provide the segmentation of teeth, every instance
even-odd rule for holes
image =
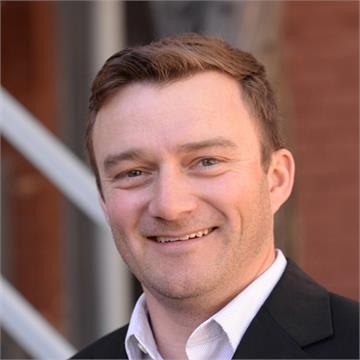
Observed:
[[[161,243],[178,241],[182,241],[191,239],[195,238],[199,238],[206,235],[210,232],[210,229],[207,229],[193,233],[180,237],[157,237],[156,236],[156,240]]]

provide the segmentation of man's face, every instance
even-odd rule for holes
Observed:
[[[205,296],[210,302],[212,298],[231,298],[263,270],[273,258],[273,224],[267,176],[261,165],[260,141],[255,124],[242,100],[239,87],[235,80],[217,72],[206,72],[166,85],[139,83],[129,85],[120,91],[104,105],[98,113],[93,132],[94,150],[99,171],[103,193],[102,205],[112,230],[117,247],[130,269],[141,282],[145,291],[158,298],[187,299]]]

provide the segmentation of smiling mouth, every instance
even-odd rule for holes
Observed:
[[[215,228],[208,228],[203,230],[202,230],[181,236],[176,237],[174,236],[156,236],[150,237],[148,238],[152,240],[161,243],[166,243],[180,241],[184,241],[197,238],[201,238],[206,236],[212,232]]]

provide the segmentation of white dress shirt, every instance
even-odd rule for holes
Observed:
[[[273,289],[283,273],[286,266],[286,260],[281,250],[276,249],[276,259],[271,266],[224,307],[210,318],[198,326],[191,334],[186,344],[186,353],[189,360],[221,359],[222,360],[231,359],[249,325]],[[130,360],[144,359],[149,360],[163,360],[157,349],[156,345],[148,319],[148,315],[144,293],[138,300],[133,311],[125,341],[126,352]]]

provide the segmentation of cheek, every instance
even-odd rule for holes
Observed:
[[[111,227],[115,228],[121,232],[125,232],[132,228],[132,226],[136,224],[138,220],[141,215],[143,207],[143,202],[141,197],[137,196],[128,192],[123,192],[119,190],[114,190],[111,194],[107,196],[106,205],[107,213]]]
[[[126,195],[118,193],[116,194],[112,193],[112,196],[107,198],[107,207],[109,223],[113,236],[114,241],[119,253],[125,262],[129,267],[133,267],[136,262],[136,258],[142,251],[140,244],[137,240],[137,225],[141,215],[141,204],[136,202],[136,198]]]
[[[207,184],[203,184],[202,189],[203,199],[207,199],[207,202],[214,208],[219,211],[231,226],[232,231],[240,232],[243,227],[249,227],[252,222],[256,222],[263,217],[268,206],[266,196],[266,189],[261,176],[254,176],[251,172],[239,174],[233,171],[231,174],[227,174]]]
[[[254,194],[254,181],[251,181],[247,175],[239,176],[235,173],[228,173],[220,177],[212,179],[209,181],[203,182],[199,188],[199,192],[204,199],[206,198],[213,203],[211,204],[224,211],[235,210],[246,206],[250,202]]]

